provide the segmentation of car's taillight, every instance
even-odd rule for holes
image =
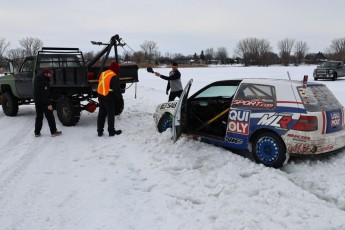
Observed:
[[[300,116],[299,120],[297,122],[292,129],[294,130],[303,131],[314,131],[318,129],[318,120],[316,116]]]

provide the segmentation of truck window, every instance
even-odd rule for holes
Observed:
[[[23,62],[23,64],[20,71],[18,72],[32,72],[33,70],[33,65],[34,63],[32,59],[30,60],[26,60],[24,64]]]
[[[39,63],[39,68],[50,68],[69,67],[80,67],[81,65],[81,61],[75,56],[63,56],[59,57],[41,57]]]

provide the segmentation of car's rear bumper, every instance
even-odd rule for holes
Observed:
[[[287,152],[290,154],[304,154],[309,155],[316,154],[320,154],[333,151],[341,148],[345,146],[345,129],[341,130],[341,131],[329,134],[323,135],[319,135],[315,136],[307,135],[296,132],[290,132],[284,135],[283,138],[287,148]]]

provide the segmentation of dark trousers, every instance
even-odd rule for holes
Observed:
[[[182,90],[180,91],[170,92],[169,99],[169,101],[173,101],[177,96],[179,99],[183,91]]]
[[[47,119],[51,134],[57,130],[56,128],[56,124],[53,112],[53,110],[48,110],[48,105],[39,103],[35,103],[36,112],[35,129],[35,134],[40,134],[41,128],[42,130],[43,120],[43,115],[45,115],[46,119]]]
[[[106,100],[99,98],[99,112],[97,120],[97,129],[98,133],[103,133],[104,130],[105,120],[107,116],[108,124],[108,131],[109,133],[113,133],[115,130],[115,114],[114,101],[112,100]]]

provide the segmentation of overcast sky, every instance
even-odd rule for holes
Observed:
[[[112,35],[118,34],[136,51],[140,51],[140,46],[145,40],[157,42],[158,49],[163,55],[167,53],[198,54],[204,49],[223,47],[227,48],[229,56],[233,56],[236,45],[242,39],[252,37],[269,40],[274,52],[277,52],[277,42],[286,38],[307,42],[310,48],[309,52],[325,52],[333,39],[345,37],[345,0],[183,0],[166,1],[162,0],[74,0],[0,0],[0,26],[1,32],[0,37],[12,42],[10,48],[19,48],[18,40],[27,37],[39,38],[44,42],[44,46],[55,46],[78,47],[84,52],[101,49],[91,45],[90,40],[107,42]]]

